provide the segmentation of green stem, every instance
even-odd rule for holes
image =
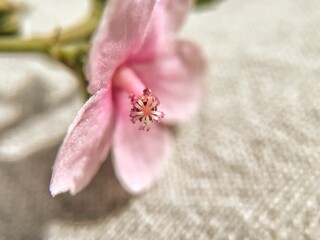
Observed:
[[[91,0],[91,10],[87,17],[80,23],[65,29],[58,29],[52,33],[48,36],[42,37],[23,38],[17,37],[6,37],[0,38],[0,51],[5,52],[21,52],[21,51],[50,53],[50,49],[58,45],[86,40],[88,40],[94,31],[97,24],[100,18],[102,11],[103,7],[103,3],[98,0]]]
[[[63,29],[58,29],[49,35],[42,37],[23,38],[19,37],[4,37],[0,38],[0,52],[37,52],[44,53],[63,63],[67,66],[78,76],[81,88],[84,93],[85,98],[88,98],[89,96],[86,90],[87,84],[83,70],[83,68],[89,48],[89,40],[95,29],[100,19],[105,2],[101,0],[91,0],[91,9],[88,15],[79,23],[73,26]]]
[[[19,25],[18,18],[17,14],[6,14],[8,15],[4,15],[0,16],[0,35],[6,35],[13,34],[17,34],[19,30]]]
[[[13,11],[16,9],[16,6],[10,2],[6,0],[0,0],[0,14],[3,13],[5,13]]]
[[[61,30],[59,34],[59,42],[62,43],[66,43],[70,42],[77,41],[80,39],[84,39],[88,40],[91,36],[95,29],[101,17],[103,8],[105,3],[104,3],[100,0],[91,0],[91,10],[90,12],[80,23],[65,29],[61,29]]]
[[[53,44],[52,38],[32,38],[28,39],[14,38],[0,38],[0,51],[5,52],[43,52],[47,53],[49,49]]]
[[[19,29],[19,15],[20,9],[17,5],[10,2],[6,0],[0,0],[0,35],[7,35],[14,34],[18,33]]]

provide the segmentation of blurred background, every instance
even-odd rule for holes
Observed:
[[[64,193],[52,199],[48,190],[52,166],[59,146],[71,121],[83,102],[82,66],[88,46],[85,40],[89,38],[99,18],[103,2],[84,0],[16,0],[14,6],[0,0],[0,224],[0,240],[81,239],[153,239],[284,240],[320,239],[320,191],[318,182],[320,175],[320,0],[247,0],[199,1],[180,33],[181,37],[192,40],[202,47],[208,62],[206,81],[207,94],[200,113],[186,123],[178,126],[175,135],[174,156],[156,187],[139,197],[132,197],[122,190],[115,177],[110,161],[106,161],[95,178],[85,190],[74,197]],[[64,46],[54,46],[50,51],[51,57],[40,53],[43,49],[35,48],[33,43],[43,38],[25,42],[22,50],[27,52],[11,53],[5,50],[16,48],[20,43],[14,36],[18,33],[22,37],[64,35]],[[60,30],[74,26],[68,34]],[[48,48],[45,40],[42,48]],[[73,41],[80,36],[82,41]]]

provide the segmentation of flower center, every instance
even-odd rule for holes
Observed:
[[[113,87],[123,90],[130,94],[129,98],[131,99],[131,107],[130,114],[131,122],[135,124],[138,120],[140,123],[139,130],[143,130],[150,131],[150,122],[158,122],[164,117],[164,113],[157,109],[160,103],[157,97],[153,95],[151,90],[145,87],[143,83],[133,70],[129,67],[125,66],[121,66],[116,72],[113,78]],[[142,96],[140,94],[142,90]]]
[[[131,109],[129,117],[130,116],[131,120],[134,124],[138,121],[140,121],[140,125],[139,130],[144,130],[149,131],[150,129],[150,123],[156,121],[154,122],[159,122],[161,118],[165,117],[164,116],[164,112],[158,111],[157,109],[160,103],[157,97],[153,95],[150,89],[147,88],[143,90],[143,94],[142,95],[138,97],[135,95],[130,95],[131,103]]]

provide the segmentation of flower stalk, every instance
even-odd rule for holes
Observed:
[[[46,54],[63,63],[77,72],[82,70],[89,47],[89,40],[97,25],[101,16],[104,4],[102,0],[91,0],[91,9],[85,18],[78,24],[65,28],[57,29],[48,35],[46,36],[37,36],[29,38],[25,38],[17,36],[4,37],[0,38],[0,52],[37,52]],[[10,9],[7,5],[3,5],[3,9]],[[1,10],[1,3],[0,8]]]
[[[36,52],[45,54],[62,63],[71,69],[77,76],[85,99],[89,98],[89,95],[86,89],[87,83],[83,70],[89,48],[89,40],[99,22],[105,4],[105,0],[91,0],[91,7],[89,12],[82,21],[70,27],[57,29],[46,36],[37,36],[29,38],[25,38],[18,36],[0,37],[0,52]],[[9,3],[10,2],[0,0],[0,32],[4,32],[4,26],[6,26],[6,32],[10,30],[13,34],[18,32],[18,16],[12,13],[17,11],[17,7]],[[13,22],[9,25],[9,20]]]
[[[19,30],[19,10],[18,6],[6,0],[0,0],[0,35],[6,35],[17,34]]]

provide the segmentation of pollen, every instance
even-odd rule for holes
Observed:
[[[159,122],[161,118],[163,118],[165,114],[163,112],[159,111],[158,112],[158,107],[160,103],[160,102],[157,97],[153,95],[151,90],[147,88],[143,90],[143,94],[141,96],[137,97],[136,95],[132,95],[130,96],[131,102],[131,109],[130,114],[131,122],[135,124],[136,122],[140,122],[139,130],[144,130],[149,131],[150,129],[150,124],[153,122]]]

